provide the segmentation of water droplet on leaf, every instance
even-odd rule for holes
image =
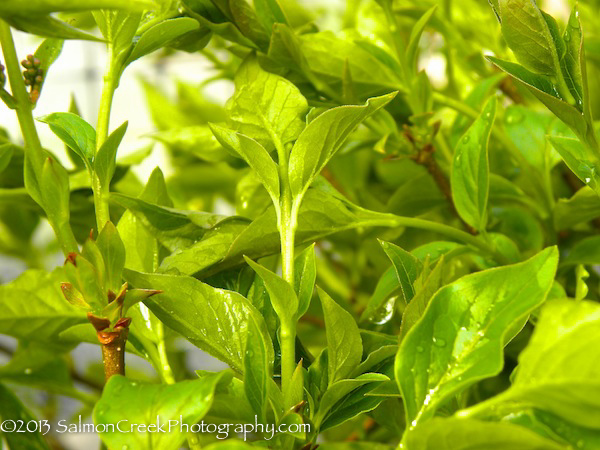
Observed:
[[[386,302],[377,309],[371,318],[371,322],[377,325],[382,325],[390,321],[394,314],[395,308],[395,303],[398,296],[394,296],[389,298]]]

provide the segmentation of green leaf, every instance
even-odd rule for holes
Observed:
[[[342,379],[330,385],[323,395],[319,404],[319,407],[315,414],[313,421],[318,430],[332,408],[345,397],[353,391],[360,387],[370,383],[379,383],[390,380],[386,375],[375,373],[367,373],[358,376],[354,379]]]
[[[379,382],[369,383],[360,387],[345,397],[332,408],[320,427],[322,431],[327,429],[336,427],[345,422],[349,421],[358,417],[362,414],[374,410],[385,398],[382,396],[371,396],[370,393],[373,392],[379,387],[387,382],[382,380]]]
[[[63,297],[59,284],[65,280],[63,268],[59,268],[50,273],[40,270],[28,270],[11,282],[0,286],[0,333],[11,336],[38,341],[52,341],[60,332],[69,327],[86,321],[85,313],[69,304]]]
[[[297,317],[299,318],[303,316],[309,308],[314,289],[316,277],[316,266],[314,244],[312,244],[299,254],[296,256],[294,266],[294,289],[298,298],[298,308]]]
[[[134,46],[129,56],[124,64],[125,67],[134,61],[159,49],[168,45],[175,40],[180,37],[199,28],[199,23],[194,19],[187,17],[179,17],[160,22],[150,28],[142,34]]]
[[[92,167],[96,146],[96,133],[93,127],[77,115],[72,113],[53,113],[46,116],[38,118],[39,121],[48,124],[53,132],[69,147],[79,155],[89,168]]]
[[[600,264],[600,236],[592,236],[580,240],[570,249],[565,258],[561,260],[560,267],[580,264],[595,265]]]
[[[534,111],[521,105],[512,105],[505,109],[504,126],[508,136],[530,164],[544,173],[560,161],[560,156],[548,144],[546,136],[550,131],[553,122],[557,122],[551,115],[544,111]]]
[[[403,313],[400,329],[400,341],[404,338],[408,332],[419,320],[423,315],[431,299],[437,290],[442,287],[443,283],[444,256],[442,255],[433,269],[427,273],[427,276],[421,281],[421,285],[415,296],[406,307]],[[423,271],[421,276],[425,275],[425,271]]]
[[[494,95],[484,107],[481,114],[470,127],[459,141],[455,149],[451,177],[452,196],[457,212],[464,221],[480,232],[485,230],[487,222],[487,207],[489,187],[488,143],[496,112],[497,99]]]
[[[74,345],[60,345],[56,342],[48,343],[21,341],[9,362],[0,368],[0,379],[4,382],[17,383],[28,387],[74,398],[92,405],[96,400],[93,396],[89,396],[75,389],[64,353],[71,351]]]
[[[401,248],[388,242],[380,241],[380,243],[383,249],[392,262],[401,288],[405,303],[409,303],[415,295],[414,287],[414,283],[422,267],[421,263],[413,255]]]
[[[600,204],[598,194],[589,187],[584,187],[576,192],[570,199],[559,199],[554,210],[554,224],[557,230],[565,230],[577,225],[587,222],[595,218],[600,217]]]
[[[162,290],[163,292],[148,299],[144,302],[161,321],[200,348],[239,371],[243,370],[243,360],[246,347],[247,330],[251,315],[258,326],[266,342],[270,339],[266,326],[260,314],[248,300],[236,292],[228,291],[210,286],[190,277],[158,274],[147,274],[125,270],[124,277],[132,285],[138,288]],[[270,355],[269,360],[274,358]]]
[[[159,242],[172,251],[183,249],[194,243],[203,237],[207,231],[216,226],[226,218],[222,216],[200,211],[184,211],[151,203],[141,198],[137,198],[117,193],[111,193],[111,199],[122,206],[127,208],[137,219]]]
[[[118,293],[122,283],[122,274],[125,264],[125,247],[116,228],[111,222],[107,222],[98,237],[97,242],[98,249],[100,250],[106,271],[106,286],[115,293]]]
[[[335,302],[326,292],[319,288],[317,288],[320,299],[322,304],[325,322],[327,340],[328,356],[328,385],[331,386],[337,381],[348,377],[355,367],[360,363],[362,355],[362,342],[359,330],[355,320],[352,315]]]
[[[287,20],[280,4],[280,0],[255,0],[254,5],[258,19],[260,20],[264,28],[269,32],[272,30],[275,23],[280,23],[287,24]]]
[[[273,367],[273,352],[271,340],[267,342],[259,327],[254,320],[252,316],[249,316],[247,331],[246,346],[244,354],[244,389],[248,400],[258,417],[258,421],[264,421],[266,416],[268,392],[269,383],[271,379]]]
[[[396,358],[395,373],[405,405],[407,421],[414,427],[423,420],[432,416],[436,409],[449,398],[476,381],[499,373],[503,365],[502,348],[515,334],[515,326],[544,301],[554,278],[558,257],[557,248],[548,248],[525,262],[493,269],[465,276],[439,290],[431,300],[421,320],[413,326],[402,341]],[[537,275],[532,279],[532,272]]]
[[[104,38],[113,45],[113,56],[120,66],[124,68],[123,62],[128,56],[132,49],[132,44],[142,17],[142,12],[134,12],[118,10],[100,10],[92,11],[92,14]]]
[[[303,366],[303,362],[299,361],[293,374],[291,379],[283,393],[284,404],[289,405],[297,405],[304,400],[304,384],[305,372]]]
[[[308,110],[307,102],[296,86],[284,78],[264,71],[254,57],[249,57],[243,62],[235,76],[236,93],[228,102],[230,118],[235,128],[241,133],[259,142],[269,150],[275,146],[284,145],[296,139],[304,128],[304,117]]]
[[[109,136],[99,149],[94,160],[94,169],[102,186],[107,189],[111,181],[115,171],[117,150],[127,130],[128,122],[125,122],[112,133]]]
[[[354,105],[336,107],[325,112],[309,123],[299,136],[290,154],[289,167],[289,180],[292,194],[296,199],[302,197],[314,179],[321,171],[334,154],[340,149],[346,140],[359,124],[378,110],[386,105],[395,97],[396,92],[386,95],[369,99],[365,104],[360,106]]]
[[[279,205],[280,187],[278,166],[273,160],[265,148],[258,142],[242,134],[211,123],[210,128],[217,139],[223,146],[238,155],[247,162],[250,167],[254,170],[263,185],[269,194],[274,204]]]
[[[598,325],[600,324],[600,308],[597,303],[588,301],[554,300],[544,307],[533,335],[527,347],[519,356],[519,363],[510,388],[504,392],[462,412],[461,416],[488,415],[493,410],[493,414],[501,413],[508,414],[516,408],[534,407],[551,413],[571,423],[596,430],[600,430],[600,384],[598,376],[599,370],[596,362],[600,352],[600,334]]]
[[[4,0],[0,6],[0,15],[20,15],[25,16],[27,15],[46,14],[54,12],[81,11],[87,11],[95,9],[113,9],[142,10],[147,8],[151,8],[157,6],[154,2],[147,0],[130,0],[124,3],[120,0],[79,0],[75,1],[71,0],[32,0],[25,3],[19,0]]]
[[[21,402],[16,395],[3,385],[0,384],[0,419],[3,424],[3,431],[2,436],[11,449],[44,450],[49,450],[50,448],[42,436],[40,430],[29,432],[16,432],[19,428],[19,421],[22,420],[25,424],[36,420]],[[10,429],[14,422],[15,429]]]
[[[597,174],[598,161],[579,140],[567,137],[555,136],[548,136],[549,141],[561,156],[568,167],[580,180],[600,194],[600,175]]]
[[[136,448],[170,450],[179,449],[186,437],[186,433],[181,431],[201,420],[210,409],[218,384],[226,382],[228,377],[226,371],[190,381],[182,381],[171,385],[151,384],[130,380],[122,376],[114,376],[107,382],[101,398],[94,408],[93,417],[96,425],[106,425],[107,432],[99,433],[102,440],[109,448]],[[108,424],[120,423],[129,432],[112,431]],[[169,428],[170,421],[178,421],[177,425]],[[134,426],[132,430],[128,424],[146,425],[146,427]]]
[[[566,47],[564,56],[561,62],[561,68],[567,85],[571,94],[575,100],[577,106],[591,120],[591,115],[588,94],[587,80],[585,66],[585,58],[583,46],[583,35],[579,18],[579,13],[576,5],[572,11],[564,31],[563,38]]]
[[[345,62],[348,61],[349,68],[352,78],[355,90],[360,99],[364,99],[394,90],[403,89],[399,74],[385,63],[381,62],[380,55],[356,42],[352,36],[339,36],[328,30],[316,33],[307,33],[298,36],[300,50],[308,64],[310,72],[323,84],[336,92],[340,91],[344,73]]]
[[[592,127],[578,109],[566,101],[558,91],[549,78],[533,73],[517,64],[501,60],[491,56],[485,57],[502,70],[510,75],[526,88],[552,112],[575,132],[577,136],[586,141],[591,142],[595,142],[594,132]]]
[[[246,262],[262,279],[268,292],[273,308],[277,314],[281,322],[287,324],[291,323],[297,315],[298,307],[298,299],[292,286],[285,280],[261,265],[245,257]]]
[[[499,0],[502,33],[507,43],[520,63],[532,71],[543,74],[555,75],[560,73],[559,56],[549,21],[545,17],[543,12],[539,9],[534,0]]]
[[[93,35],[86,33],[59,20],[49,15],[32,14],[22,15],[3,15],[0,11],[0,17],[15,28],[28,33],[50,38],[63,39],[76,39],[94,41],[100,41],[102,40]]]
[[[69,227],[70,210],[69,205],[70,199],[69,180],[67,172],[57,160],[51,157],[47,157],[42,168],[41,176],[39,184],[40,188],[41,203],[53,227]]]
[[[421,36],[427,24],[437,9],[437,5],[434,5],[427,10],[419,19],[412,28],[409,41],[406,50],[406,60],[409,65],[411,71],[416,75],[417,69],[417,65],[418,47]]]
[[[0,145],[0,174],[8,167],[10,163],[14,153],[17,147],[9,142],[4,144]]]
[[[520,426],[507,423],[497,423],[472,420],[449,418],[434,418],[423,425],[410,432],[404,442],[404,447],[408,450],[460,450],[485,449],[554,450],[564,449],[564,447]]]

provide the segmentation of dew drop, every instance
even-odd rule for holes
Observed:
[[[516,111],[512,111],[512,112],[508,114],[506,118],[506,122],[509,124],[515,124],[519,123],[524,120],[524,115],[520,112]]]
[[[440,347],[444,347],[446,346],[446,342],[445,340],[440,338],[435,338],[434,336],[433,341],[433,342],[436,346]]]
[[[30,375],[32,373],[32,369],[30,368],[26,368],[24,371],[24,372],[26,375]]]
[[[591,179],[590,177],[586,177],[584,181],[585,181],[586,184],[590,183]]]
[[[417,352],[421,353],[425,350],[424,349],[423,347],[419,345],[419,346],[416,347]]]
[[[376,310],[370,320],[373,323],[377,325],[382,325],[388,322],[392,319],[395,309],[395,303],[397,299],[397,296],[392,296],[382,305]]]
[[[470,136],[469,135],[465,135],[467,136],[464,136],[462,140],[463,144],[467,144],[470,140]]]
[[[577,448],[583,448],[584,446],[584,441],[582,440],[578,440],[576,443]]]

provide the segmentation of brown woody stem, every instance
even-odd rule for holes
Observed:
[[[102,351],[105,376],[105,380],[107,381],[114,375],[125,375],[125,363],[124,359],[125,355],[125,346],[127,339],[128,329],[122,329],[117,332],[98,332],[97,335],[99,340],[102,345]]]
[[[125,348],[127,340],[131,318],[122,318],[117,321],[111,331],[106,331],[109,327],[110,322],[104,318],[100,318],[89,313],[87,318],[97,330],[97,337],[102,347],[103,362],[105,374],[105,380],[107,381],[114,375],[125,375]]]

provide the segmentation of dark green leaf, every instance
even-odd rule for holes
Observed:
[[[30,421],[36,420],[21,402],[17,396],[3,385],[0,385],[0,418],[3,423],[3,431],[2,436],[10,447],[12,449],[43,450],[49,450],[50,448],[44,440],[40,431],[28,432],[16,432],[19,428],[20,419],[26,424]],[[15,428],[11,429],[13,422]]]

